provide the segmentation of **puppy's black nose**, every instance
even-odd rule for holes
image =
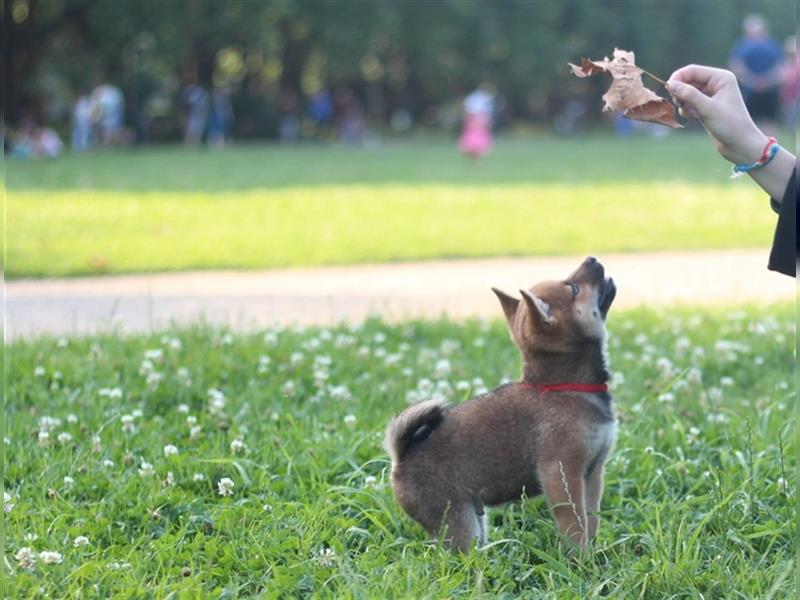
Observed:
[[[589,265],[593,264],[597,262],[597,260],[595,257],[591,256],[590,256],[585,259],[585,263]]]

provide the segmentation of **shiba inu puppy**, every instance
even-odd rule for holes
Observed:
[[[616,422],[607,388],[608,374],[605,354],[606,318],[617,288],[596,259],[590,256],[566,280],[542,282],[521,293],[521,300],[493,288],[501,304],[513,341],[523,356],[523,381],[508,384],[452,408],[440,400],[424,401],[410,407],[393,419],[386,430],[385,446],[392,460],[391,482],[397,502],[414,519],[433,535],[445,527],[444,537],[452,548],[465,551],[473,541],[486,543],[487,529],[484,508],[544,493],[560,532],[582,548],[596,535],[603,484],[604,463],[616,436]]]

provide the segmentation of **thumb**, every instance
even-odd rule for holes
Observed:
[[[685,103],[691,106],[699,113],[701,117],[707,117],[713,106],[713,101],[711,97],[707,96],[699,90],[693,86],[676,80],[667,81],[667,88],[671,95],[681,103]]]

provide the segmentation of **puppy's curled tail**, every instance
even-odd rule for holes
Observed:
[[[401,460],[408,449],[413,443],[424,440],[442,421],[444,417],[444,411],[447,405],[445,401],[440,399],[433,399],[414,404],[398,415],[390,422],[387,428],[384,443],[384,447],[389,454],[394,464]]]

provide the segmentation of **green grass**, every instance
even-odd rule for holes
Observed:
[[[375,320],[357,328],[297,329],[239,334],[199,327],[125,339],[113,335],[82,339],[21,341],[8,346],[5,460],[5,584],[8,597],[243,598],[247,597],[392,598],[494,597],[501,598],[789,598],[793,595],[795,527],[796,454],[791,346],[794,329],[792,306],[782,306],[720,312],[612,313],[610,351],[616,376],[614,395],[621,422],[617,446],[609,461],[599,537],[589,552],[569,559],[559,547],[553,525],[541,498],[490,511],[490,545],[463,556],[449,554],[400,511],[387,484],[388,461],[380,445],[385,424],[419,388],[434,387],[457,403],[483,384],[491,387],[518,374],[519,362],[501,322],[414,322],[391,327]],[[60,552],[63,562],[22,568],[15,557],[21,549]],[[230,497],[217,493],[221,477],[234,481]],[[222,391],[226,401],[215,413],[210,388]],[[449,360],[449,372],[434,376],[434,364]],[[192,439],[187,417],[194,417],[201,430]],[[247,448],[234,455],[230,442],[241,438]],[[143,461],[153,465],[153,475],[139,474]],[[132,433],[122,427],[138,409]],[[177,446],[178,455],[164,456],[167,444]],[[87,544],[75,547],[77,536],[85,536]],[[49,438],[40,440],[40,431],[49,427]]]
[[[663,140],[592,137],[572,140],[545,138],[529,140],[501,139],[495,153],[475,164],[460,157],[451,143],[424,140],[390,144],[373,150],[310,146],[293,147],[257,146],[210,152],[167,149],[72,156],[49,162],[10,161],[7,166],[8,218],[6,275],[12,278],[216,268],[263,268],[459,257],[766,246],[769,242],[775,218],[764,196],[750,181],[729,182],[727,168],[704,136],[681,132]]]

